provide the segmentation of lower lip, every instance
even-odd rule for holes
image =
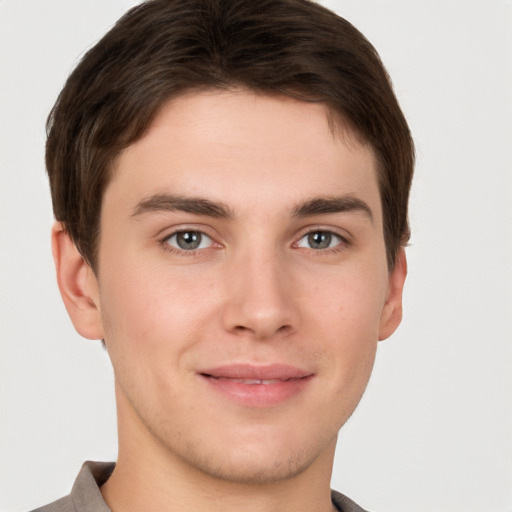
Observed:
[[[215,390],[234,402],[247,407],[269,407],[281,404],[304,391],[313,376],[312,375],[304,378],[273,382],[268,384],[248,384],[227,378],[218,378],[201,375],[202,378]]]

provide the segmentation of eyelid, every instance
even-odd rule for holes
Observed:
[[[308,227],[301,231],[300,235],[296,239],[296,240],[292,245],[298,248],[303,248],[303,247],[298,246],[299,241],[305,237],[312,233],[319,232],[329,233],[339,239],[341,241],[339,243],[332,247],[321,249],[304,248],[318,253],[340,250],[349,246],[352,245],[352,241],[350,235],[343,230],[338,229],[331,226],[316,225]]]
[[[205,233],[195,230],[179,230],[181,231],[176,231],[170,234],[162,240],[170,245],[170,240],[174,238],[183,233],[197,233],[201,235],[201,239],[200,246],[205,242],[204,237],[211,243],[207,245],[211,245],[213,242],[212,238]],[[187,252],[191,252],[195,250],[200,250],[208,248],[206,247],[199,247],[196,249],[188,250],[172,245],[175,249],[180,250]]]
[[[164,250],[182,255],[191,256],[201,252],[207,251],[213,248],[221,248],[222,244],[217,241],[218,236],[212,234],[210,229],[205,228],[204,226],[200,226],[188,224],[164,228],[158,232],[155,237]],[[196,232],[208,238],[211,242],[208,247],[194,249],[188,250],[179,248],[168,243],[170,238],[184,232]]]
[[[174,225],[168,225],[163,228],[158,230],[159,231],[154,234],[154,238],[162,240],[171,236],[177,233],[191,231],[202,233],[210,238],[216,242],[220,237],[218,233],[208,225],[191,223],[181,223]]]

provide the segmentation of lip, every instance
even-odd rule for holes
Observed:
[[[209,387],[226,398],[240,405],[248,407],[269,407],[278,405],[303,392],[315,374],[295,366],[283,364],[260,365],[244,364],[229,364],[199,371],[198,374]]]

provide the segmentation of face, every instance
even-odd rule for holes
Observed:
[[[331,463],[337,434],[358,403],[370,376],[378,339],[388,336],[398,325],[404,270],[400,262],[391,274],[387,268],[376,167],[372,151],[348,133],[332,134],[324,107],[286,98],[257,95],[246,91],[194,93],[166,103],[146,135],[121,153],[103,199],[97,278],[90,299],[97,311],[97,332],[104,337],[115,372],[120,430],[120,457],[124,442],[214,477],[235,481],[269,481],[289,478],[315,465]]]

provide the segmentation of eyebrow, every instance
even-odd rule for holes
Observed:
[[[295,217],[302,217],[326,214],[352,212],[360,212],[364,214],[373,222],[373,215],[371,210],[366,202],[352,195],[337,196],[319,197],[312,198],[296,206],[292,214]]]
[[[225,204],[198,197],[185,197],[167,194],[155,194],[140,201],[135,208],[132,217],[137,217],[148,213],[169,212],[178,211],[217,218],[233,219],[234,215],[233,211]]]
[[[221,202],[215,202],[205,198],[197,197],[186,197],[168,194],[155,194],[140,201],[135,208],[132,217],[137,217],[149,213],[169,212],[178,211],[215,218],[232,219],[236,216],[232,209],[227,205]],[[373,214],[367,203],[351,194],[341,196],[315,197],[297,205],[292,212],[292,217],[303,217],[336,213],[355,212],[363,212],[373,223]]]

